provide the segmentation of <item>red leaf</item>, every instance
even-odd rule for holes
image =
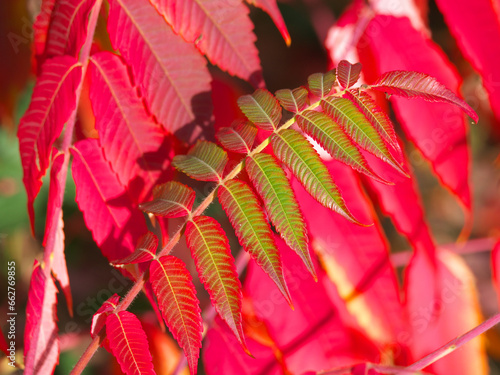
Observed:
[[[172,133],[176,132],[188,141],[192,141],[198,137],[200,130],[193,128],[209,120],[211,114],[210,87],[210,75],[207,69],[205,60],[199,54],[193,45],[184,42],[180,36],[175,35],[164,19],[148,1],[139,3],[133,0],[112,0],[110,4],[108,23],[108,30],[113,47],[119,50],[131,68],[152,112],[163,126]],[[182,5],[187,2],[177,2]],[[184,133],[178,133],[183,128]]]
[[[115,294],[105,301],[93,316],[90,331],[91,337],[94,338],[101,330],[105,326],[108,315],[113,312],[117,305],[120,299],[119,295],[115,293]],[[101,344],[104,348],[110,352],[112,352],[109,346],[109,340],[106,336]]]
[[[202,337],[202,321],[199,303],[191,277],[183,262],[174,256],[167,255],[151,263],[150,268],[150,277],[152,285],[165,321],[173,335],[185,352],[188,362],[191,374],[195,375],[197,371],[197,365]]]
[[[106,334],[112,352],[120,365],[121,369],[125,374],[130,375],[155,374],[146,334],[143,330],[140,322],[135,315],[127,311],[121,311],[117,314],[110,314],[106,320]]]
[[[415,100],[411,101],[393,96],[392,99],[396,113],[409,139],[414,142],[423,154],[432,164],[434,170],[443,184],[456,194],[465,206],[470,209],[470,192],[468,180],[469,151],[467,145],[465,119],[459,108],[450,105],[446,103],[429,103]],[[392,70],[402,69],[420,71],[434,76],[453,92],[457,91],[460,81],[457,73],[441,50],[430,40],[414,29],[407,19],[382,16],[377,16],[371,21],[363,38],[358,45],[362,54],[372,53],[374,60],[368,58],[364,66],[376,63],[380,73]],[[377,26],[377,36],[373,37],[368,31]],[[394,38],[394,35],[404,35],[404,38]]]
[[[7,344],[7,342],[3,333],[3,332],[0,331],[0,351],[1,351],[7,356],[5,357],[9,357],[11,353],[9,351],[9,344]],[[12,352],[15,353],[15,351]],[[10,358],[9,361],[10,363]]]
[[[46,44],[47,34],[49,29],[51,17],[55,4],[56,0],[41,0],[41,5],[40,12],[37,16],[33,24],[33,42],[35,58],[38,65],[38,70],[40,67],[42,62],[41,59],[45,49]]]
[[[64,188],[61,184],[60,174],[63,167],[66,168],[69,166],[65,162],[65,158],[70,156],[61,153],[56,154],[57,150],[53,148],[53,157],[50,175],[50,184],[46,220],[46,225],[43,246],[47,245],[49,236],[54,232],[55,240],[53,243],[53,249],[46,249],[51,252],[51,269],[62,289],[66,298],[67,306],[71,316],[73,315],[73,304],[71,291],[65,256],[64,233],[63,229],[64,225],[62,213],[62,201]],[[51,223],[57,223],[57,228],[53,231]],[[56,220],[54,216],[59,208],[59,216]]]
[[[358,80],[361,72],[362,67],[360,63],[351,64],[351,63],[345,60],[341,60],[337,67],[337,77],[338,81],[343,88],[348,88],[355,84]]]
[[[220,225],[215,219],[205,216],[200,216],[187,223],[185,237],[195,263],[200,279],[209,293],[213,305],[218,313],[226,322],[240,342],[245,351],[249,353],[246,347],[241,321],[241,304],[242,296],[240,284],[226,234]]]
[[[121,259],[133,252],[136,243],[139,237],[146,232],[146,225],[142,214],[133,205],[125,189],[118,181],[117,177],[105,160],[97,140],[93,139],[87,139],[76,143],[71,151],[74,157],[72,171],[76,186],[76,200],[83,213],[87,227],[92,231],[93,237],[103,253],[110,260]]]
[[[121,58],[108,52],[104,52],[93,55],[90,59],[92,63],[92,82],[90,94],[94,114],[96,118],[96,127],[106,160],[110,162],[122,185],[126,186],[130,194],[139,202],[149,198],[151,190],[162,174],[169,166],[168,147],[164,133],[159,125],[155,123],[147,113],[142,103],[130,81],[126,67]]]
[[[59,343],[56,312],[57,300],[56,296],[57,290],[51,278],[46,278],[44,270],[40,264],[35,260],[28,295],[28,303],[26,309],[26,324],[24,338],[25,362],[25,369],[24,374],[28,375],[33,374],[51,374],[59,360]],[[14,315],[13,319],[17,319]]]
[[[50,58],[56,56],[69,55],[78,59],[80,50],[86,39],[88,18],[91,10],[96,0],[58,0],[54,9],[47,35],[47,39],[44,54],[44,59]]]
[[[252,31],[253,25],[248,16],[249,9],[240,1],[200,0],[151,0],[175,31],[187,41],[194,44],[214,64],[218,65],[221,69],[249,81],[255,86],[263,85],[260,64],[257,50],[254,44],[256,37]]]
[[[287,28],[277,4],[277,0],[245,0],[249,3],[253,5],[262,9],[269,14],[276,26],[280,32],[288,47],[291,43],[291,39],[289,34]]]
[[[482,83],[488,93],[490,103],[497,120],[500,120],[500,97],[498,88],[500,80],[500,73],[498,69],[500,62],[500,58],[497,49],[491,45],[500,40],[500,22],[498,17],[499,11],[495,2],[487,0],[474,1],[474,12],[472,16],[470,13],[470,2],[462,0],[458,1],[438,0],[436,3],[442,13],[451,33],[453,34],[462,53],[482,76]]]
[[[28,109],[20,121],[18,132],[21,158],[24,173],[23,180],[28,196],[28,209],[32,230],[34,230],[34,214],[33,203],[42,185],[42,179],[48,167],[54,142],[60,134],[65,123],[75,107],[75,92],[81,78],[81,66],[73,57],[63,56],[48,60],[43,64],[41,73],[33,90],[32,100]]]
[[[496,291],[497,291],[497,298],[499,306],[500,306],[500,241],[497,241],[492,251],[491,257],[492,259],[492,267],[493,279]]]
[[[144,262],[149,261],[155,258],[156,250],[158,246],[158,239],[152,232],[148,232],[140,238],[134,252],[125,258],[112,262],[112,264],[119,265],[124,265],[140,263]]]
[[[187,186],[175,181],[169,181],[167,183],[155,186],[153,190],[153,201],[140,204],[140,208],[146,212],[161,216],[168,218],[182,217],[188,215],[191,211],[195,198],[195,194],[194,190]]]

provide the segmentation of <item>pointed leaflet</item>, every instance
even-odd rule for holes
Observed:
[[[115,294],[106,300],[97,311],[93,316],[90,331],[91,337],[94,338],[101,330],[105,325],[107,317],[113,312],[118,304],[120,299],[119,295],[115,293]],[[102,348],[103,347],[111,353],[111,349],[109,346],[109,339],[105,336],[101,344]]]
[[[33,44],[35,56],[39,69],[42,62],[41,59],[45,49],[48,30],[49,29],[51,16],[55,5],[56,0],[41,0],[40,11],[35,20],[33,24]]]
[[[210,217],[200,216],[187,223],[185,237],[195,263],[200,279],[209,293],[212,302],[218,313],[226,322],[243,347],[247,351],[242,327],[241,308],[242,293],[241,286],[231,253],[228,240],[224,231],[218,222]]]
[[[390,145],[398,152],[398,156],[402,159],[403,157],[395,131],[392,122],[387,115],[367,93],[360,91],[358,93],[347,91],[344,95],[344,97],[352,101],[356,106],[365,116],[370,123],[374,126],[377,131],[384,139]]]
[[[205,141],[199,141],[195,146],[190,149],[187,155],[178,155],[174,157],[172,164],[178,169],[194,179],[204,181],[220,181],[226,165],[228,161],[227,153],[220,147],[213,143]]]
[[[466,131],[466,120],[459,108],[445,103],[429,103],[422,100],[408,100],[392,95],[391,100],[397,117],[408,138],[414,143],[427,160],[431,162],[433,169],[443,185],[447,187],[456,194],[466,207],[471,208],[471,197],[468,179],[469,152],[467,144]],[[407,19],[382,16],[377,16],[370,23],[369,28],[377,27],[378,33],[377,38],[366,32],[360,42],[364,47],[359,51],[367,55],[365,66],[372,65],[378,68],[373,77],[367,77],[371,83],[377,79],[376,75],[392,70],[408,70],[419,71],[434,76],[456,94],[461,81],[457,71],[437,45],[428,38],[415,30]],[[394,38],[393,35],[405,35],[405,38]]]
[[[125,258],[117,261],[113,261],[112,264],[117,265],[123,265],[134,264],[149,261],[155,258],[155,254],[158,246],[158,239],[152,232],[148,232],[140,238],[134,252]]]
[[[284,89],[278,90],[275,94],[281,105],[287,110],[293,113],[297,113],[305,108],[307,104],[308,92],[304,87],[300,87],[292,90],[288,89]]]
[[[65,296],[68,310],[72,316],[73,310],[73,304],[68,273],[64,251],[65,249],[64,240],[64,233],[63,228],[64,226],[62,210],[59,210],[59,216],[56,220],[55,216],[57,209],[62,207],[62,201],[63,195],[61,190],[65,188],[61,186],[60,175],[62,168],[68,166],[64,162],[66,157],[70,156],[60,153],[58,155],[56,149],[53,149],[53,157],[50,175],[50,184],[47,208],[45,233],[43,242],[43,246],[47,247],[48,239],[51,234],[55,235],[55,241],[53,241],[53,248],[47,250],[51,252],[51,262],[50,266],[53,273],[58,281]],[[53,223],[57,223],[57,227],[55,231],[50,230]]]
[[[146,202],[139,205],[140,209],[146,212],[169,218],[182,217],[188,215],[191,211],[195,198],[195,192],[191,188],[176,181],[169,181],[169,182],[156,186],[153,190],[153,200],[150,202]]]
[[[280,32],[288,47],[291,43],[291,39],[284,21],[280,11],[277,4],[277,0],[245,0],[249,3],[253,5],[262,9],[269,14],[276,26]]]
[[[81,66],[74,58],[66,56],[46,60],[33,90],[32,100],[28,109],[20,121],[17,135],[20,143],[20,151],[24,174],[23,181],[26,188],[28,199],[28,209],[32,231],[34,224],[34,213],[33,204],[42,184],[41,180],[48,167],[52,150],[52,146],[62,130],[65,123],[75,107],[75,93],[81,78]]]
[[[86,40],[88,18],[91,10],[96,0],[60,0],[56,3],[48,31],[44,58],[49,58],[55,56],[69,55],[78,59],[80,50]]]
[[[41,265],[35,259],[28,295],[28,301],[26,309],[26,324],[24,336],[25,368],[25,375],[47,374],[51,374],[58,362],[59,352],[59,343],[56,312],[57,298],[57,290],[51,277],[47,278]]]
[[[210,76],[206,66],[206,62],[193,45],[184,42],[180,36],[174,34],[163,18],[148,1],[122,0],[112,0],[110,4],[108,23],[108,30],[113,47],[119,50],[132,69],[136,81],[140,87],[152,112],[163,126],[172,133],[189,124],[199,124],[209,119],[211,114],[211,105],[208,95],[210,88]]]
[[[319,202],[324,206],[337,212],[351,221],[358,222],[349,211],[335,183],[313,147],[302,134],[292,129],[286,129],[272,136],[271,142],[275,156],[288,166],[310,194]]]
[[[316,96],[322,98],[326,96],[330,93],[335,82],[336,74],[336,70],[332,70],[324,74],[322,73],[314,73],[308,77],[308,86],[310,91]]]
[[[337,67],[337,77],[338,81],[343,88],[348,88],[355,84],[358,80],[362,69],[362,65],[358,62],[359,63],[352,64],[345,60],[341,60]]]
[[[73,155],[72,172],[76,187],[76,200],[80,209],[83,213],[86,225],[91,230],[94,239],[104,255],[110,260],[121,259],[133,252],[138,238],[147,231],[143,214],[134,207],[124,187],[119,183],[117,178],[104,158],[102,151],[96,139],[86,139],[75,144],[71,151]]]
[[[392,71],[386,73],[377,80],[370,88],[411,99],[412,98],[420,98],[430,102],[442,102],[454,104],[460,108],[476,122],[478,121],[478,116],[470,106],[463,100],[457,97],[454,93],[439,82],[435,78],[423,73],[407,71]]]
[[[199,304],[191,277],[183,262],[179,259],[173,256],[168,255],[160,258],[156,261],[153,261],[150,266],[150,277],[153,289],[156,296],[165,321],[171,332],[185,353],[187,358],[191,374],[196,374],[197,365],[202,338],[202,321]]]
[[[310,273],[316,278],[316,274],[309,253],[307,231],[299,206],[296,200],[288,179],[285,173],[275,158],[268,154],[261,153],[251,157],[247,157],[245,163],[246,170],[254,186],[263,200],[270,219],[289,247],[291,248],[300,256]]]
[[[235,120],[231,127],[226,127],[220,128],[216,135],[217,139],[222,145],[226,149],[233,152],[242,153],[246,153],[250,152],[254,143],[258,130],[252,123],[245,121]]]
[[[139,202],[150,196],[150,191],[169,164],[168,152],[164,132],[159,125],[155,123],[147,113],[141,100],[137,95],[136,89],[131,84],[127,69],[121,58],[108,52],[102,52],[90,56],[91,65],[92,83],[90,91],[90,97],[94,114],[96,118],[95,126],[99,133],[99,140],[106,158],[110,162],[122,185],[126,186],[130,194]]]
[[[349,100],[345,98],[331,97],[322,101],[321,104],[326,113],[342,126],[344,130],[351,138],[354,142],[367,151],[372,153],[392,166],[405,176],[406,173],[401,165],[391,154],[379,133],[358,108]]]
[[[235,231],[240,243],[244,248],[275,283],[289,304],[292,305],[288,289],[284,278],[280,256],[275,244],[272,232],[256,197],[247,184],[237,180],[231,180],[219,187],[218,194],[219,200],[224,210],[228,216]]]
[[[474,15],[469,14],[470,6],[470,2],[463,0],[449,1],[437,0],[436,4],[443,15],[451,33],[455,38],[462,54],[468,59],[482,78],[482,83],[488,93],[489,100],[493,111],[498,121],[500,118],[500,92],[497,85],[500,81],[500,72],[498,68],[500,61],[500,57],[497,48],[492,48],[492,43],[496,43],[500,38],[500,21],[498,16],[499,10],[496,3],[489,0],[478,0],[474,2]]]
[[[152,360],[146,335],[142,327],[140,322],[135,315],[127,311],[121,311],[116,314],[110,314],[106,320],[106,336],[109,341],[109,347],[120,365],[122,371],[127,375],[155,374],[152,362]]]
[[[260,86],[262,82],[260,63],[257,50],[254,44],[256,37],[252,31],[253,25],[248,16],[249,9],[240,1],[200,0],[151,0],[173,29],[187,41],[195,44],[200,51],[207,56],[212,63],[217,65],[223,70],[251,82],[255,86]]]
[[[313,111],[306,111],[295,117],[300,128],[309,135],[316,141],[334,158],[350,166],[360,172],[365,174],[378,181],[385,183],[387,182],[374,173],[366,161],[362,154],[356,146],[336,122],[324,113]]]
[[[278,101],[269,91],[262,89],[258,89],[251,95],[247,95],[241,96],[238,100],[238,105],[247,118],[257,126],[263,130],[272,131],[278,128],[282,115],[282,111]]]

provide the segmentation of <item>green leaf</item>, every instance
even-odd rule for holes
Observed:
[[[307,231],[303,217],[290,184],[283,170],[273,156],[261,153],[251,157],[247,157],[245,163],[247,172],[253,184],[262,198],[264,202],[267,212],[272,222],[287,244],[292,249],[299,255],[308,269],[316,280],[317,279],[308,248],[308,242]]]
[[[241,285],[238,277],[226,234],[215,219],[205,216],[199,216],[188,222],[186,228],[186,241],[196,265],[200,279],[209,293],[213,305],[218,313],[226,322],[238,339],[244,350],[249,354],[245,341],[242,326],[241,308],[242,298]]]
[[[285,280],[280,255],[274,240],[274,236],[256,197],[248,185],[241,181],[237,180],[231,180],[219,187],[218,194],[219,201],[229,218],[239,240],[244,249],[249,252],[252,257],[257,263],[270,277],[276,284],[291,307],[292,305],[291,298]]]
[[[225,149],[238,153],[249,153],[251,150],[255,140],[258,130],[253,124],[247,121],[235,120],[231,127],[226,127],[220,128],[216,135],[216,137]]]
[[[176,181],[169,181],[169,182],[156,186],[153,190],[153,200],[139,205],[139,208],[144,211],[150,213],[160,216],[164,216],[169,218],[182,217],[188,215],[191,211],[195,198],[195,193],[191,188]]]
[[[293,113],[301,112],[307,105],[308,93],[307,89],[303,87],[299,87],[293,90],[288,89],[284,89],[278,90],[275,94],[281,105],[287,110]]]
[[[373,125],[369,122],[361,111],[347,98],[329,97],[322,101],[321,104],[326,113],[333,118],[336,122],[340,124],[349,136],[361,147],[379,158],[393,167],[403,175],[408,176],[404,169],[396,159],[391,154],[382,138]]]
[[[282,111],[278,101],[269,91],[262,89],[258,89],[251,95],[247,95],[241,96],[238,100],[239,107],[248,119],[261,129],[269,131],[274,131],[279,125],[282,115]]]
[[[322,205],[340,214],[351,221],[360,224],[349,211],[337,187],[327,169],[316,152],[313,147],[302,134],[292,129],[286,129],[275,134],[270,138],[274,153],[278,159],[290,168],[309,194],[317,200]]]
[[[344,88],[348,88],[355,84],[358,80],[362,69],[361,63],[357,63],[353,64],[345,60],[341,60],[337,67],[338,77],[338,81],[340,85]]]
[[[228,160],[227,153],[220,147],[213,143],[205,141],[199,141],[188,153],[187,155],[179,155],[175,156],[172,162],[175,168],[183,172],[194,179],[204,181],[221,181],[223,172]]]
[[[393,124],[387,115],[367,93],[360,91],[359,93],[347,91],[344,96],[346,98],[352,101],[360,111],[364,114],[367,119],[375,128],[385,141],[391,145],[398,153],[403,160],[403,157],[394,128]]]
[[[350,166],[356,170],[374,179],[383,183],[387,183],[387,181],[381,178],[370,168],[362,154],[356,146],[343,130],[341,126],[324,113],[313,111],[306,111],[296,116],[296,120],[300,128],[309,135],[316,141],[334,158]]]
[[[191,276],[183,262],[179,259],[170,255],[160,257],[157,261],[153,261],[150,266],[150,279],[163,317],[173,336],[178,342],[180,346],[185,352],[191,374],[196,374],[197,364],[199,356],[199,350],[201,346],[203,328],[200,308]]]
[[[324,74],[322,73],[314,73],[308,77],[308,86],[310,91],[316,96],[320,98],[323,98],[328,95],[331,91],[336,78],[336,73],[334,69]]]
[[[369,86],[370,88],[392,94],[408,98],[420,98],[432,102],[445,102],[457,105],[459,107],[477,123],[478,117],[474,110],[463,100],[457,97],[454,93],[439,82],[435,78],[419,72],[405,71],[391,71],[378,78],[374,85]]]

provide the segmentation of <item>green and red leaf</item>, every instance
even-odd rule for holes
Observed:
[[[191,276],[181,260],[171,255],[160,257],[157,261],[153,261],[150,266],[150,278],[154,292],[164,319],[172,334],[186,354],[191,374],[196,374],[199,355],[199,350],[201,346],[203,328],[200,308]]]
[[[292,90],[288,89],[283,89],[276,91],[275,95],[278,100],[283,107],[290,112],[295,113],[302,111],[307,105],[308,96],[308,92],[306,88],[303,87],[299,87]]]
[[[348,88],[355,84],[358,80],[362,69],[362,65],[358,62],[359,63],[352,64],[345,60],[341,60],[337,66],[337,78],[340,85],[344,88]]]
[[[187,223],[185,237],[195,263],[200,279],[209,293],[213,305],[220,316],[224,319],[235,335],[246,352],[247,350],[242,325],[241,309],[242,297],[241,286],[230,249],[228,240],[224,231],[220,225],[215,219],[205,216],[199,216]]]
[[[320,98],[324,98],[326,96],[330,93],[335,82],[336,77],[336,73],[335,69],[324,74],[322,73],[317,73],[311,74],[308,78],[308,86],[311,93]]]
[[[246,170],[254,186],[262,198],[271,221],[283,238],[289,247],[293,249],[301,258],[304,263],[315,279],[316,275],[309,252],[307,231],[303,217],[288,179],[282,168],[276,159],[272,155],[262,153],[251,157],[247,157],[245,164]]]
[[[155,374],[152,362],[152,359],[146,335],[138,318],[133,314],[127,311],[121,311],[116,314],[110,314],[106,319],[106,335],[109,341],[109,347],[120,365],[122,371],[127,375],[138,375]]]
[[[278,101],[269,91],[262,89],[258,89],[251,95],[247,95],[241,96],[238,100],[238,105],[247,118],[258,127],[264,130],[273,131],[279,127],[280,122],[282,115],[282,110]]]
[[[153,190],[153,200],[139,205],[140,209],[146,212],[169,218],[182,217],[188,215],[191,211],[195,198],[195,192],[191,188],[176,181],[169,181],[169,182],[156,186]]]
[[[263,269],[275,283],[287,301],[292,306],[290,295],[285,281],[279,253],[274,240],[273,234],[266,219],[263,211],[260,206],[257,198],[248,185],[241,181],[237,180],[231,180],[219,187],[218,194],[219,201],[229,218],[241,245]]]
[[[176,168],[194,179],[204,181],[221,181],[224,169],[228,161],[227,153],[220,147],[213,143],[205,141],[199,141],[195,146],[190,149],[187,155],[179,155],[175,156],[172,163]]]
[[[252,123],[243,120],[235,120],[231,127],[224,127],[219,130],[216,135],[217,139],[222,145],[226,149],[233,152],[242,153],[249,153],[253,146],[258,130]]]
[[[139,238],[138,243],[134,252],[125,258],[111,262],[116,265],[124,265],[140,263],[144,262],[149,261],[155,258],[156,250],[158,246],[158,239],[152,232],[148,232]]]

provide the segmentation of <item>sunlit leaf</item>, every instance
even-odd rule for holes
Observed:
[[[216,135],[217,139],[223,146],[225,148],[230,151],[240,153],[247,153],[251,151],[258,129],[254,125],[247,121],[242,121],[236,120],[234,124],[230,127],[224,127],[219,130]]]
[[[246,0],[247,2],[256,6],[262,9],[269,14],[282,36],[288,46],[291,44],[291,39],[284,21],[280,11],[277,4],[277,0]]]
[[[220,147],[213,143],[205,141],[199,141],[195,146],[190,149],[187,155],[179,155],[175,156],[172,163],[176,168],[194,179],[204,181],[220,181],[226,165],[228,161],[227,153]]]
[[[247,95],[241,96],[238,100],[238,105],[247,118],[257,126],[264,130],[272,131],[279,127],[280,119],[281,121],[282,111],[278,101],[269,91],[262,89],[258,89],[251,95]]]
[[[348,88],[355,84],[358,80],[362,69],[362,65],[358,62],[359,63],[352,64],[345,60],[341,60],[337,66],[337,78],[340,84],[344,88]]]
[[[292,90],[288,89],[284,89],[278,90],[275,94],[281,105],[287,110],[293,113],[297,113],[305,108],[307,104],[308,94],[307,89],[303,87],[299,87]]]
[[[195,198],[195,192],[191,188],[176,181],[169,181],[169,182],[156,186],[153,190],[153,200],[150,202],[146,202],[139,205],[142,210],[149,213],[170,218],[181,217],[188,215],[191,211]]]
[[[336,70],[332,70],[324,74],[322,73],[314,73],[308,77],[308,86],[310,91],[316,96],[320,98],[324,98],[326,96],[330,93],[335,82],[336,76]]]
[[[158,239],[152,232],[148,232],[140,238],[134,252],[127,257],[119,260],[113,261],[112,264],[119,265],[135,264],[147,261],[154,259],[156,250],[158,246]]]

